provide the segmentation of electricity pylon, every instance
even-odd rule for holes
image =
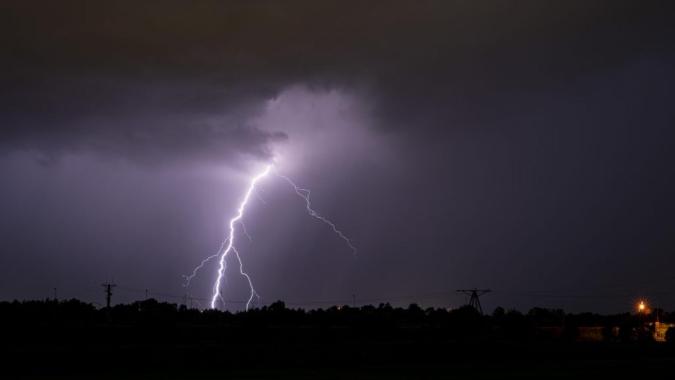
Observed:
[[[473,288],[475,289],[459,289],[456,291],[466,295],[470,296],[468,304],[478,311],[483,316],[483,312],[479,297],[491,291],[490,289],[479,289]]]

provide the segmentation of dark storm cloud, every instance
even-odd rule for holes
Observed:
[[[270,143],[286,140],[287,136],[280,131],[263,131],[247,124],[246,119],[258,112],[258,106],[244,102],[245,95],[235,98],[224,90],[198,84],[173,82],[133,83],[126,79],[70,78],[66,79],[49,79],[14,92],[3,102],[8,109],[3,114],[3,128],[0,132],[0,144],[5,148],[37,149],[48,156],[55,157],[66,151],[79,152],[93,151],[143,161],[211,160],[236,161],[236,155],[243,154],[266,160],[271,154],[268,148]]]
[[[167,156],[199,152],[202,156],[230,157],[235,152],[267,157],[269,142],[282,138],[284,134],[252,129],[245,120],[256,114],[262,101],[279,93],[287,85],[300,82],[331,86],[367,84],[382,126],[401,128],[414,124],[413,133],[425,133],[507,116],[514,90],[522,92],[555,86],[583,75],[622,65],[645,54],[660,57],[672,48],[673,27],[669,17],[674,8],[670,2],[564,1],[531,1],[509,2],[469,1],[320,2],[308,1],[274,2],[169,1],[92,3],[85,1],[42,2],[36,1],[8,1],[2,3],[2,109],[3,145],[45,149],[89,149]]]

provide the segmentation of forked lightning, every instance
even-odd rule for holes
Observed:
[[[247,280],[250,290],[249,297],[246,303],[246,310],[248,310],[256,297],[259,297],[254,287],[252,279],[244,270],[242,261],[238,251],[235,246],[236,226],[241,225],[243,233],[250,237],[246,231],[243,223],[243,219],[247,205],[251,197],[255,192],[257,183],[265,177],[268,176],[273,169],[272,165],[268,165],[262,172],[252,178],[237,211],[236,216],[229,220],[229,233],[221,245],[220,249],[217,253],[206,258],[188,275],[183,276],[185,280],[184,287],[190,286],[190,282],[205,265],[209,260],[219,257],[217,275],[213,288],[213,292],[210,304],[211,309],[216,309],[219,299],[222,303],[221,287],[226,267],[226,259],[230,252],[234,252],[239,265],[239,273]],[[357,252],[357,249],[352,242],[333,222],[321,215],[312,208],[310,197],[310,190],[299,187],[289,178],[281,174],[275,173],[280,178],[284,179],[294,190],[297,195],[302,198],[305,203],[306,210],[310,216],[328,225],[335,234],[346,243],[355,256]]]

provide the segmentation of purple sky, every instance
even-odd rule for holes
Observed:
[[[673,267],[675,247],[674,91],[675,87],[674,8],[672,2],[576,1],[532,2],[473,1],[367,2],[183,2],[177,1],[96,3],[85,1],[5,1],[0,7],[0,70],[0,269],[0,299],[48,298],[56,287],[60,296],[103,302],[102,282],[114,280],[119,286],[113,300],[120,302],[143,298],[145,288],[156,298],[177,302],[184,292],[181,276],[218,249],[250,177],[270,162],[302,186],[310,188],[315,209],[338,224],[359,248],[358,258],[327,227],[306,215],[303,203],[286,183],[275,177],[263,179],[244,219],[253,241],[239,235],[239,250],[264,304],[281,298],[295,306],[329,306],[332,302],[349,303],[354,293],[358,302],[458,306],[465,300],[454,289],[487,286],[495,291],[484,299],[485,308],[548,306],[573,310],[624,311],[640,296],[669,309],[675,308]],[[187,290],[205,306],[211,293],[216,267],[211,262]],[[227,300],[246,300],[247,286],[231,265],[222,291]]]

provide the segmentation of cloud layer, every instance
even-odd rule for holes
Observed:
[[[34,148],[50,152],[84,149],[159,160],[181,157],[230,161],[238,154],[268,158],[270,143],[286,138],[282,131],[258,131],[247,122],[258,115],[263,104],[295,83],[330,88],[350,87],[366,91],[377,117],[373,126],[384,130],[403,129],[412,134],[439,134],[450,128],[474,128],[486,121],[508,117],[518,102],[512,99],[572,82],[585,75],[619,67],[646,54],[658,58],[671,53],[674,28],[668,17],[674,5],[664,1],[637,6],[634,2],[598,1],[543,3],[536,0],[505,4],[479,1],[361,2],[197,2],[166,1],[142,3],[124,1],[93,5],[86,1],[43,2],[9,1],[2,4],[2,82],[0,122],[4,125],[0,135],[4,148]]]

